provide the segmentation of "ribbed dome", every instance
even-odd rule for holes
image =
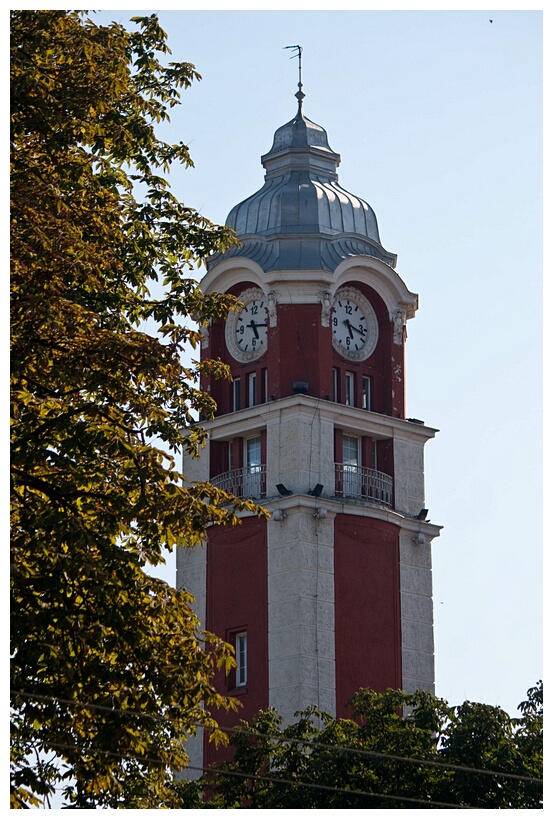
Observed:
[[[281,234],[322,234],[330,236],[342,233],[356,233],[379,242],[378,228],[374,212],[364,201],[346,191],[334,180],[305,172],[295,171],[278,178],[268,179],[262,189],[248,199],[233,208],[225,223],[233,228],[238,235],[255,234],[266,237]]]
[[[300,110],[294,119],[277,129],[275,133],[272,147],[269,153],[270,154],[289,148],[310,146],[322,148],[331,152],[326,131],[320,126],[314,123],[304,116]]]
[[[249,256],[264,266],[269,263],[272,269],[327,269],[337,260],[362,253],[377,257],[394,266],[396,257],[384,250],[380,242],[377,221],[373,210],[366,202],[342,188],[338,183],[337,169],[341,157],[330,148],[326,131],[303,115],[300,103],[297,116],[276,130],[271,150],[261,158],[266,173],[263,187],[247,199],[235,206],[227,217],[226,224],[235,230],[242,243],[241,247],[231,250],[226,255]],[[278,247],[267,247],[267,242],[278,243]]]

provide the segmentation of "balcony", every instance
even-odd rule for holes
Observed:
[[[373,469],[362,467],[358,467],[335,463],[335,496],[340,497],[360,500],[389,508],[393,507],[393,480],[391,476]],[[266,474],[267,466],[263,465],[245,467],[228,471],[211,478],[211,482],[216,488],[238,497],[256,500],[266,497]]]
[[[211,478],[211,482],[216,488],[233,495],[238,498],[259,499],[266,496],[266,464],[254,466],[245,467],[228,471]]]
[[[373,469],[335,463],[335,495],[340,497],[357,499],[392,508],[393,502],[393,480],[391,476]]]

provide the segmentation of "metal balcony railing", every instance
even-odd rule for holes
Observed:
[[[393,480],[391,476],[373,469],[357,466],[352,466],[335,463],[335,496],[364,500],[391,508],[393,503]]]
[[[261,465],[245,467],[228,471],[220,474],[212,478],[210,482],[217,488],[234,495],[239,498],[258,499],[266,496],[266,464]]]

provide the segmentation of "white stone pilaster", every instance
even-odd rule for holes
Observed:
[[[334,425],[332,420],[322,416],[319,402],[308,407],[299,403],[294,406],[289,406],[280,411],[267,415],[267,479],[268,495],[274,494],[274,486],[280,482],[294,493],[306,494],[318,484],[322,484],[328,495],[334,495],[334,456],[333,445]]]
[[[182,589],[193,595],[194,599],[192,607],[200,621],[200,627],[205,629],[206,617],[207,552],[205,545],[190,548],[178,547],[176,556],[177,570],[177,589]],[[199,728],[196,737],[190,739],[186,747],[186,751],[189,757],[191,769],[183,770],[181,778],[196,779],[200,777],[203,764],[203,730]]]
[[[206,545],[198,546],[191,548],[178,547],[176,555],[176,588],[185,590],[194,597],[192,607],[200,622],[200,628],[205,628],[206,618],[207,560]],[[184,485],[195,481],[202,482],[209,480],[209,440],[200,452],[200,458],[194,458],[185,455],[183,459],[183,470],[186,480]],[[199,728],[196,737],[191,738],[186,747],[186,751],[189,756],[191,769],[184,770],[177,778],[196,779],[200,777],[203,764],[203,730]]]
[[[401,607],[402,661],[402,689],[408,693],[421,689],[433,692],[435,676],[434,663],[433,611],[432,586],[431,547],[428,537],[424,543],[419,542],[417,534],[403,529],[400,535],[400,585]]]
[[[403,435],[395,433],[394,440],[394,485],[395,509],[405,514],[416,516],[424,505],[424,455],[423,450],[425,441],[419,437]]]
[[[325,711],[335,715],[334,586],[334,513],[326,513],[324,495],[334,495],[334,479],[333,422],[321,412],[321,402],[306,403],[299,401],[267,416],[267,478],[268,494],[272,493],[276,484],[282,484],[294,494],[288,498],[280,521],[274,518],[268,522],[269,676],[269,701],[282,715],[286,722],[293,722],[295,712],[314,704]],[[318,499],[307,495],[318,483],[323,486],[322,497]]]
[[[294,713],[314,704],[330,714],[335,715],[334,581],[334,556],[333,551],[334,529],[333,515],[315,518],[316,506],[303,506],[299,497],[296,505],[286,509],[286,517],[279,521],[271,520],[268,524],[269,678],[269,705],[275,707],[287,723],[294,721]]]

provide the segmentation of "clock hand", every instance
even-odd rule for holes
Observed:
[[[353,336],[352,327],[349,321],[349,319],[347,319],[343,322],[349,330],[350,338],[353,339]]]
[[[355,326],[351,325],[351,329],[355,330],[357,333],[364,337],[366,333],[360,330]]]
[[[257,330],[257,326],[261,326],[256,324],[252,319],[248,325],[246,326],[250,326],[253,329],[255,336],[256,339],[259,339],[259,335]]]

